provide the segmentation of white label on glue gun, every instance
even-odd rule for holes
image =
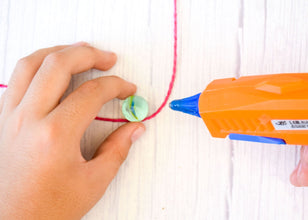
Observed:
[[[271,120],[272,125],[274,126],[275,130],[308,130],[308,120]]]

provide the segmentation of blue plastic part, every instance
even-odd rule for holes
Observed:
[[[199,104],[199,98],[201,93],[198,94],[193,96],[178,100],[175,100],[170,103],[169,106],[172,110],[178,111],[196,116],[200,117],[199,111],[199,107],[198,102]]]
[[[231,140],[236,140],[247,141],[263,143],[274,144],[286,144],[286,142],[282,139],[278,138],[274,138],[261,136],[248,135],[242,134],[238,134],[232,133],[228,135]]]

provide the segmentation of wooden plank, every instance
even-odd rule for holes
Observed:
[[[230,219],[251,219],[307,219],[307,211],[305,199],[307,195],[307,189],[297,188],[293,187],[289,182],[289,176],[298,160],[299,154],[299,147],[291,146],[284,147],[272,145],[247,143],[238,143],[234,142],[234,169],[232,197],[232,204],[230,212]],[[243,1],[242,10],[242,38],[240,42],[241,48],[241,59],[240,75],[250,75],[270,73],[297,72],[304,72],[308,70],[307,55],[307,41],[308,37],[307,24],[307,14],[308,6],[307,1],[263,1]]]
[[[0,26],[2,31],[0,33],[0,63],[2,64],[1,67],[2,74],[1,75],[1,81],[4,82],[5,80],[5,74],[4,74],[6,70],[6,61],[7,57],[6,56],[7,50],[8,32],[9,22],[9,18],[10,6],[9,1],[1,1],[0,4]]]
[[[131,149],[129,156],[103,197],[83,219],[262,219],[307,219],[306,197],[308,190],[295,188],[290,185],[288,178],[299,157],[299,147],[286,147],[238,142],[211,138],[201,119],[174,112],[166,108],[158,117],[146,123],[147,133]],[[100,0],[66,0],[40,1],[0,0],[0,65],[2,69],[1,81],[7,82],[18,59],[39,48],[59,44],[66,44],[81,40],[86,41],[102,49],[115,51],[118,55],[118,63],[113,69],[104,73],[94,70],[75,76],[71,83],[68,93],[87,80],[104,75],[118,75],[138,85],[138,93],[149,100],[151,113],[160,105],[166,93],[172,72],[173,26],[173,1],[159,0],[129,0],[104,1]],[[285,72],[303,72],[308,70],[308,38],[307,19],[308,3],[304,0],[285,0],[259,1],[239,0],[235,1],[223,0],[198,0],[178,1],[179,24],[178,73],[172,99],[182,98],[201,92],[211,80],[218,78],[258,74]],[[93,122],[81,142],[83,155],[90,159],[99,144],[109,133],[120,125],[116,123]],[[119,100],[114,100],[102,108],[100,115],[110,117],[121,117]]]

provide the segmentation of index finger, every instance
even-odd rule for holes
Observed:
[[[102,106],[107,102],[115,98],[124,99],[136,92],[136,87],[135,85],[120,78],[115,76],[105,76],[88,81],[83,84],[73,92],[62,102],[54,109],[46,119],[49,119],[55,123],[61,123],[66,131],[76,134],[76,137],[81,138],[83,134],[89,125],[98,113]]]
[[[42,117],[54,109],[58,104],[69,84],[72,74],[80,73],[88,70],[94,68],[101,70],[108,70],[116,63],[116,55],[111,52],[102,51],[90,46],[73,46],[51,54],[47,56],[31,83],[29,88],[24,97],[20,105],[27,109],[27,113],[35,117]]]
[[[69,46],[67,45],[61,45],[63,46],[58,46],[47,48],[41,49],[23,58],[18,61],[10,80],[8,84],[8,89],[7,87],[6,94],[4,104],[3,112],[8,113],[12,111],[19,104],[27,90],[34,76],[38,70],[46,56],[51,53],[57,51],[61,50]]]

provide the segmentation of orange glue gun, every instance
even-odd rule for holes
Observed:
[[[212,136],[219,138],[224,138],[228,136],[232,140],[239,140],[266,143],[279,144],[308,145],[308,73],[299,73],[297,74],[278,74],[251,76],[245,76],[237,79],[233,78],[219,79],[211,82],[202,93],[186,98],[172,101],[170,104],[171,109],[197,116],[202,118]]]

